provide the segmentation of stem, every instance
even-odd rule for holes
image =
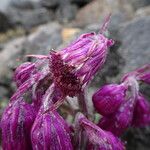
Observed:
[[[103,34],[106,30],[108,27],[109,21],[110,23],[111,14],[109,14],[105,19],[105,20],[99,32],[99,34]]]
[[[87,104],[87,99],[85,97],[85,89],[84,91],[79,93],[78,98],[79,105],[80,107],[82,113],[83,111],[83,113],[88,119],[89,114]]]

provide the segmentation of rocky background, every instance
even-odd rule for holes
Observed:
[[[90,90],[93,91],[105,83],[119,82],[120,76],[124,73],[130,71],[147,63],[150,61],[150,0],[0,0],[0,115],[7,104],[10,97],[15,90],[15,86],[12,80],[14,68],[28,59],[24,57],[27,54],[47,54],[52,49],[57,50],[64,46],[70,41],[83,32],[94,31],[98,31],[103,20],[110,12],[112,13],[111,22],[109,26],[108,36],[112,37],[116,42],[114,46],[110,50],[108,58],[103,68],[94,79],[91,84]],[[127,150],[150,150],[150,127],[146,128],[138,129],[130,129],[123,137],[127,144]],[[150,100],[150,87],[146,85],[142,85],[142,90]]]

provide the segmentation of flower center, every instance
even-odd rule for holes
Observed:
[[[75,74],[75,67],[64,63],[62,59],[60,54],[58,54],[55,52],[51,52],[50,57],[51,55],[50,64],[50,68],[52,73],[52,77],[55,84],[65,95],[68,95],[72,97],[74,96],[81,91],[81,88],[82,86],[79,79]]]

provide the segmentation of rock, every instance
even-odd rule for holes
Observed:
[[[149,63],[150,57],[150,48],[149,44],[150,34],[150,16],[148,17],[136,18],[132,21],[123,25],[124,26],[120,27],[118,35],[118,40],[121,41],[122,44],[120,48],[119,47],[119,51],[121,55],[125,61],[125,65],[122,69],[122,73],[124,73],[135,69],[142,66],[143,65]]]
[[[28,29],[29,28],[30,28],[37,25],[45,23],[51,20],[52,20],[53,16],[53,14],[50,15],[50,12],[48,11],[44,8],[39,8],[26,10],[16,9],[18,8],[14,9],[16,8],[10,8],[7,13],[9,17],[10,17],[12,22],[15,24],[19,24]]]
[[[16,8],[23,9],[32,9],[38,6],[39,6],[39,4],[40,0],[11,0],[10,5]]]
[[[71,39],[72,39],[73,36],[76,36],[74,35],[80,32],[80,29],[78,28],[63,28],[62,33],[61,32],[62,36],[63,42],[67,42]]]
[[[83,6],[88,3],[92,1],[93,0],[71,0],[72,3],[78,5],[79,7]]]
[[[126,19],[131,18],[133,15],[133,11],[131,5],[128,4],[126,0],[117,0],[115,1],[111,0],[105,1],[107,0],[95,0],[79,10],[76,17],[75,24],[82,27],[83,26],[94,23],[98,23],[102,21],[102,19],[108,15],[109,13],[122,12],[122,13]]]
[[[20,25],[28,29],[37,25],[45,23],[52,20],[54,17],[53,12],[51,11],[49,11],[42,7],[40,3],[40,0],[12,0],[10,1],[6,0],[7,2],[8,3],[4,5],[5,9],[3,8],[2,10],[5,15],[9,18],[10,22],[16,25]],[[2,0],[2,4],[3,2],[3,0]]]
[[[150,141],[149,143],[150,137],[150,128],[148,127],[144,127],[146,128],[139,128],[133,129],[133,128],[128,130],[125,134],[123,138],[125,140],[127,140],[127,142],[126,146],[127,150],[149,150],[150,146]]]
[[[118,51],[121,56],[124,63],[125,64],[120,65],[120,64],[117,65],[117,69],[119,66],[119,79],[122,75],[122,74],[126,73],[144,65],[145,64],[149,63],[150,57],[150,48],[149,44],[150,34],[150,16],[144,16],[142,17],[137,17],[133,20],[127,23],[123,24],[118,29],[118,33],[116,34],[116,38],[119,42],[120,40],[120,45],[118,49]],[[124,140],[128,141],[127,142],[126,146],[128,150],[148,150],[150,146],[149,142],[150,138],[150,126],[146,128],[134,129],[130,129],[125,135]],[[141,88],[141,92],[145,94],[148,98],[148,100],[150,95],[149,92],[149,86],[147,85],[142,85]]]
[[[0,13],[0,32],[6,32],[8,29],[13,28],[13,24],[12,24],[7,16],[1,12]]]
[[[37,30],[28,36],[26,41],[23,45],[24,49],[27,55],[28,54],[48,54],[50,49],[55,49],[62,43],[61,32],[61,26],[57,23],[50,23],[48,24],[42,25],[36,29]]]
[[[141,8],[136,11],[135,16],[137,17],[150,16],[150,6],[145,7]]]
[[[150,0],[128,0],[128,4],[129,2],[136,11],[138,8],[144,7],[150,5]]]
[[[40,1],[42,5],[43,6],[49,8],[55,8],[59,5],[61,0],[42,0]]]
[[[60,22],[67,23],[69,21],[74,19],[77,11],[77,6],[76,5],[72,5],[69,3],[61,3],[61,4],[57,10],[56,13],[56,17]]]
[[[0,56],[1,60],[0,67],[0,79],[4,76],[8,75],[12,67],[13,69],[15,65],[17,62],[18,64],[17,59],[21,58],[21,57],[23,54],[22,45],[25,40],[25,37],[20,37],[22,38],[18,38],[13,40],[9,42],[5,45],[3,50],[0,51]]]
[[[7,8],[11,1],[12,0],[1,0],[0,3],[0,11],[5,12],[7,11]]]
[[[2,100],[6,98],[8,93],[7,94],[7,89],[5,87],[1,86],[1,82],[0,84],[0,100]]]

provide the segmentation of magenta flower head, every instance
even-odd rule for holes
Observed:
[[[104,116],[108,116],[117,111],[120,106],[125,100],[125,96],[127,88],[124,84],[119,84],[121,85],[115,84],[109,84],[111,85],[106,85],[101,88],[95,93],[94,94],[92,98],[93,103],[95,108],[100,114]]]
[[[31,133],[31,138],[33,150],[43,150],[41,149],[48,150],[70,150],[74,149],[72,147],[69,128],[67,124],[61,116],[55,111],[51,111],[43,114],[39,113],[33,125]]]
[[[134,76],[136,79],[137,80],[143,81],[144,82],[150,84],[150,64],[147,64],[143,66],[142,67],[135,70],[131,72],[124,75],[122,79],[122,81],[123,81],[130,76]]]
[[[70,96],[74,96],[81,91],[81,88],[85,86],[91,79],[95,74],[100,67],[102,66],[105,61],[107,54],[107,50],[112,44],[113,46],[113,41],[106,38],[103,34],[99,34],[97,35],[94,33],[88,33],[82,35],[75,41],[70,45],[62,50],[58,52],[51,52],[50,55],[50,67],[53,75],[53,79],[55,83],[64,93],[69,95]]]
[[[25,103],[22,98],[21,98],[14,101],[10,102],[3,114],[1,122],[2,136],[2,144],[3,150],[21,150],[19,149],[26,150],[32,150],[31,142],[30,137],[30,133],[31,127],[34,121],[35,117],[35,112],[33,108],[30,104]]]
[[[128,100],[127,100],[123,103],[115,114],[111,114],[113,115],[108,117],[103,117],[100,121],[98,125],[100,127],[105,130],[112,132],[114,135],[121,136],[131,125],[133,117],[134,107],[135,103],[133,99],[132,98]]]
[[[32,74],[33,75],[36,71],[35,64],[33,63],[28,62],[21,64],[15,71],[14,76],[14,80],[16,83],[18,87],[30,78]]]
[[[90,121],[81,114],[78,114],[78,122],[81,127],[86,132],[86,136],[88,137],[90,143],[87,145],[87,149],[92,150],[123,150],[125,149],[124,145],[120,140],[120,139],[116,137],[110,132],[103,130],[99,127]]]
[[[137,100],[137,96],[139,91],[139,87],[137,82],[135,78],[131,76],[132,77],[128,77],[123,84],[127,86],[129,86],[128,91],[126,93],[124,101],[122,103],[116,112],[114,112],[111,116],[105,117],[103,117],[100,121],[98,125],[103,129],[109,131],[118,136],[122,135],[131,125],[132,124],[133,114],[135,106]]]
[[[138,94],[137,101],[135,107],[133,118],[132,125],[135,127],[143,127],[147,125],[150,125],[150,102],[149,104],[148,100],[146,100],[144,96],[140,94],[139,96]]]

